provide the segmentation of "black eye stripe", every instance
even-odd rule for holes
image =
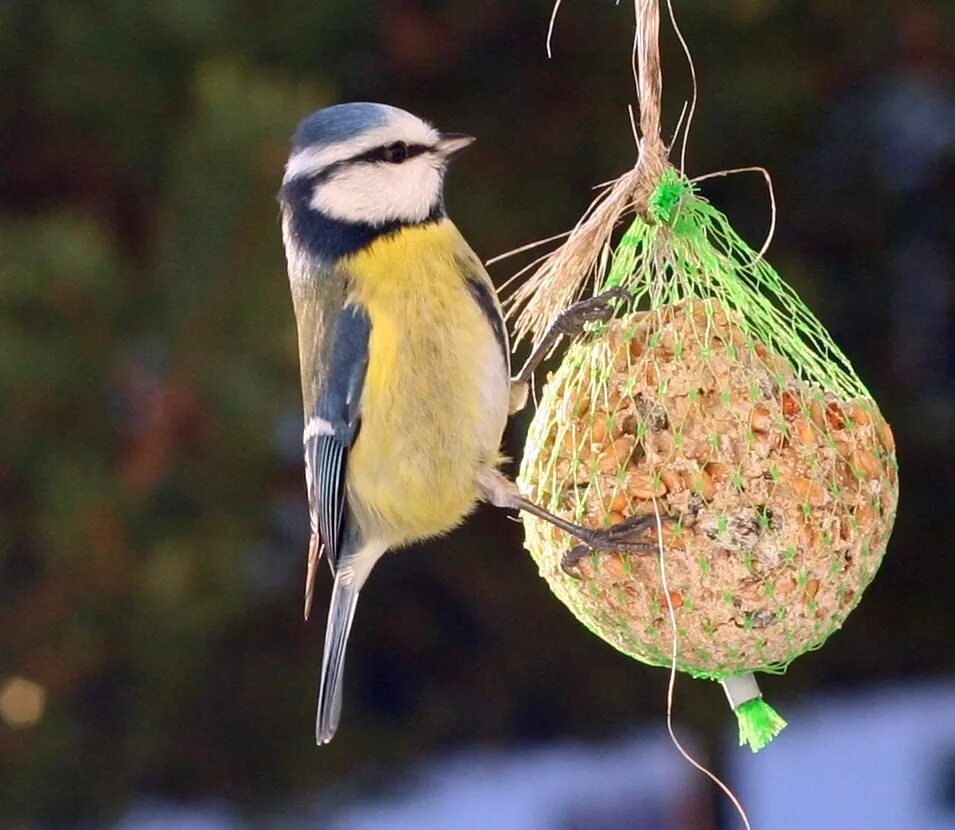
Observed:
[[[393,142],[393,143],[373,148],[337,163],[335,166],[343,166],[347,164],[387,161],[397,163],[420,155],[430,150],[429,146],[422,144],[405,144],[401,142]],[[401,144],[405,149],[403,158],[391,160],[386,157],[386,151]]]

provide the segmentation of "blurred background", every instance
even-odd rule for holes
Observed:
[[[301,602],[307,537],[296,344],[275,200],[291,132],[302,115],[347,99],[386,101],[478,138],[448,179],[449,211],[482,258],[570,228],[592,196],[591,187],[628,169],[635,157],[626,108],[635,98],[628,68],[633,9],[604,0],[564,0],[549,61],[543,48],[551,0],[4,0],[0,5],[0,820],[1,828],[471,828],[705,830],[740,826],[722,795],[675,754],[664,727],[665,672],[632,662],[586,632],[551,595],[522,548],[520,525],[486,508],[453,536],[383,560],[364,591],[351,642],[342,728],[330,747],[316,749],[312,729],[328,581],[322,573],[315,617],[303,624]],[[903,484],[899,521],[880,575],[841,633],[762,686],[792,726],[756,758],[732,745],[731,715],[718,685],[678,678],[675,718],[680,736],[739,790],[758,828],[954,828],[955,820],[955,314],[955,138],[954,5],[941,0],[672,0],[696,61],[701,98],[690,142],[690,174],[759,163],[773,170],[779,214],[771,260],[834,333],[896,429]],[[761,179],[743,176],[709,182],[705,192],[757,248],[768,228],[769,205]],[[664,26],[664,107],[670,134],[691,87],[674,32]],[[512,423],[507,450],[518,457],[528,414]],[[491,269],[500,284],[523,262],[510,259]]]

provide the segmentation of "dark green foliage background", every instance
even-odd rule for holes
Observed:
[[[452,745],[615,734],[644,718],[662,727],[664,674],[630,662],[580,628],[548,592],[520,545],[520,526],[485,508],[456,535],[383,560],[364,593],[353,636],[342,729],[331,747],[316,750],[311,734],[327,584],[324,572],[313,622],[302,624],[300,602],[306,540],[296,349],[274,198],[294,124],[312,109],[341,100],[384,100],[481,139],[450,174],[449,211],[483,258],[569,227],[592,197],[590,187],[625,170],[635,156],[625,108],[633,97],[628,65],[633,12],[603,0],[567,0],[557,23],[554,61],[543,54],[549,0],[271,0],[5,0],[0,11],[0,674],[27,676],[47,689],[46,715],[31,729],[0,728],[0,819],[60,824],[108,818],[139,794],[222,797],[251,810],[360,774],[374,774]],[[690,147],[690,173],[761,163],[774,171],[780,213],[773,262],[833,330],[897,429],[903,486],[901,516],[882,574],[841,634],[765,687],[780,708],[801,690],[952,672],[950,595],[955,491],[951,388],[922,383],[918,362],[900,371],[895,306],[906,293],[892,268],[894,239],[930,237],[951,252],[952,195],[943,186],[953,158],[910,192],[889,188],[865,116],[853,116],[851,102],[874,94],[894,72],[919,71],[952,94],[942,55],[952,39],[952,10],[946,1],[673,0],[696,60],[702,96]],[[769,207],[757,176],[716,182],[707,191],[755,245],[765,233]],[[680,720],[715,739],[730,718],[717,687],[686,681],[678,689]],[[664,37],[666,122],[672,130],[690,85],[680,48],[669,30]],[[508,450],[517,456],[528,417],[514,423]],[[493,269],[501,283],[517,266],[510,261]]]

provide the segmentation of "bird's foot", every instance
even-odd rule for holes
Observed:
[[[658,543],[636,538],[656,525],[657,518],[654,513],[631,517],[623,522],[612,527],[600,530],[581,528],[575,535],[582,541],[564,553],[560,563],[561,569],[570,576],[580,579],[579,561],[593,551],[612,551],[627,554],[652,554],[658,552]],[[662,515],[660,521],[673,521],[672,517]]]
[[[533,349],[524,365],[511,382],[516,385],[527,384],[537,368],[555,346],[561,336],[573,337],[582,332],[587,324],[594,322],[605,322],[611,319],[619,305],[631,299],[632,295],[625,289],[619,286],[610,289],[594,297],[579,301],[562,311]],[[512,412],[522,407],[512,407]]]
[[[619,286],[610,289],[594,297],[576,302],[561,313],[557,318],[554,325],[558,328],[561,333],[570,336],[575,336],[581,332],[587,324],[594,322],[606,322],[613,317],[617,305],[631,299],[631,294],[625,289]]]
[[[479,478],[479,485],[484,499],[498,507],[519,509],[550,523],[581,542],[562,556],[561,567],[569,575],[579,579],[580,574],[574,569],[580,560],[591,551],[598,550],[651,554],[658,550],[658,545],[645,538],[639,538],[645,531],[654,527],[657,522],[657,514],[646,514],[635,516],[609,528],[597,529],[580,526],[543,508],[521,494],[514,483],[505,478],[500,472],[492,468],[484,468]],[[663,514],[658,517],[661,522],[676,521],[673,517]]]

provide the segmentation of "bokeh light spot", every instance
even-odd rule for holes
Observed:
[[[34,725],[42,716],[44,711],[46,692],[40,685],[21,677],[11,677],[0,688],[0,716],[6,725],[12,728],[27,728]]]

